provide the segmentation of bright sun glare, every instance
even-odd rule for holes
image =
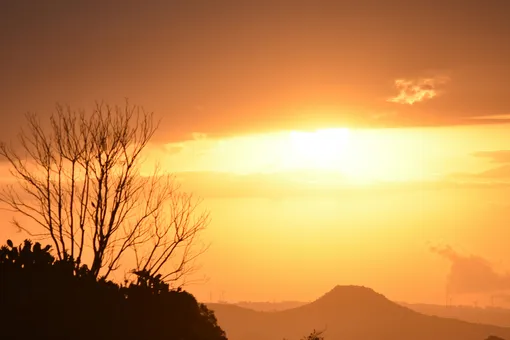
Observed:
[[[338,168],[344,160],[347,152],[349,140],[350,132],[347,128],[332,128],[330,129],[323,129],[310,132],[306,132],[290,131],[289,136],[290,146],[288,152],[288,165],[292,167],[299,167],[321,169],[331,169]]]
[[[364,130],[340,127],[336,128],[326,128],[313,131],[282,131],[274,133],[233,137],[215,141],[206,139],[195,140],[184,146],[179,146],[182,150],[171,155],[172,162],[168,162],[168,168],[184,171],[214,171],[241,174],[268,173],[282,173],[305,170],[311,174],[316,173],[322,182],[333,181],[333,177],[357,183],[368,183],[381,180],[403,181],[423,178],[426,174],[422,168],[431,165],[426,151],[435,155],[441,150],[440,143],[434,146],[429,143],[425,150],[423,140],[417,132],[405,134],[401,132],[390,130]]]

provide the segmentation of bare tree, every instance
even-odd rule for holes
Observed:
[[[20,133],[17,147],[4,143],[0,144],[0,155],[6,158],[11,166],[11,173],[16,179],[16,184],[5,187],[0,194],[0,200],[11,210],[29,219],[33,223],[22,223],[17,219],[13,219],[13,224],[33,237],[51,239],[58,258],[63,259],[70,256],[75,260],[76,268],[83,264],[87,265],[95,277],[107,277],[118,269],[125,255],[131,252],[136,261],[137,270],[150,275],[158,275],[167,282],[177,283],[193,268],[194,259],[203,252],[204,248],[196,248],[198,235],[208,224],[208,213],[197,211],[198,202],[192,195],[181,192],[171,176],[162,174],[157,166],[151,176],[142,176],[139,169],[143,161],[142,153],[159,125],[153,123],[153,114],[126,102],[122,108],[97,103],[91,114],[76,112],[58,104],[46,127],[35,114],[27,114],[27,128]]]

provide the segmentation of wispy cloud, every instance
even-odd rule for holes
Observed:
[[[510,178],[510,164],[507,164],[499,166],[481,172],[473,173],[466,172],[452,173],[445,178],[451,180],[470,181],[476,182],[480,181],[483,182],[500,183],[507,183]]]
[[[473,153],[472,156],[487,160],[489,163],[498,165],[483,171],[475,173],[455,173],[448,176],[450,179],[465,180],[489,180],[493,182],[508,182],[510,179],[510,150],[498,150],[494,151],[482,151]]]
[[[510,290],[510,273],[499,273],[489,261],[479,256],[462,254],[449,245],[431,246],[430,249],[431,251],[441,256],[451,262],[451,265],[447,280],[447,289],[450,294],[466,294],[489,293]]]
[[[499,150],[495,151],[483,151],[474,153],[473,156],[480,158],[484,158],[489,160],[493,163],[510,163],[510,150]]]
[[[399,92],[397,96],[390,98],[386,101],[401,104],[412,105],[435,97],[440,94],[439,88],[451,79],[442,76],[442,77],[411,79],[399,79],[395,80],[395,86]]]

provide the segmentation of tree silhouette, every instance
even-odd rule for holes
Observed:
[[[153,114],[127,103],[122,107],[105,105],[98,102],[90,114],[74,111],[70,108],[57,105],[56,111],[47,122],[41,122],[35,114],[27,114],[27,127],[19,136],[19,145],[0,144],[0,153],[10,164],[16,183],[1,191],[0,200],[20,216],[28,219],[31,223],[21,223],[16,217],[12,222],[33,238],[48,239],[52,241],[56,258],[62,260],[71,257],[76,272],[82,264],[87,264],[92,276],[108,278],[110,274],[118,269],[126,253],[131,252],[136,261],[136,270],[153,277],[161,273],[160,280],[178,285],[193,268],[194,259],[204,251],[205,247],[197,247],[198,236],[208,223],[208,214],[197,212],[198,201],[191,195],[180,191],[173,178],[168,175],[163,175],[157,166],[151,176],[141,176],[140,171],[143,151],[156,131],[158,124],[153,122]]]
[[[225,332],[218,326],[214,313],[203,304],[199,304],[191,294],[180,290],[170,290],[168,284],[160,281],[158,277],[147,279],[146,277],[121,286],[103,278],[97,280],[89,269],[83,264],[76,270],[76,265],[70,257],[60,260],[53,257],[50,252],[50,246],[43,247],[28,240],[16,247],[10,240],[0,250],[0,326],[2,330],[2,338],[13,339],[39,338],[44,339],[56,338],[61,339],[171,339],[194,340],[226,340]]]

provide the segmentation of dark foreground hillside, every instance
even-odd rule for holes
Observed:
[[[325,339],[360,340],[372,339],[385,340],[483,340],[492,335],[498,336],[504,339],[510,339],[510,328],[476,324],[457,320],[424,315],[397,304],[368,288],[355,286],[337,286],[331,291],[312,303],[297,308],[276,312],[259,312],[232,305],[210,304],[209,307],[214,310],[219,322],[226,331],[230,340],[256,340],[260,339],[275,340],[300,338],[311,329],[324,330]]]

